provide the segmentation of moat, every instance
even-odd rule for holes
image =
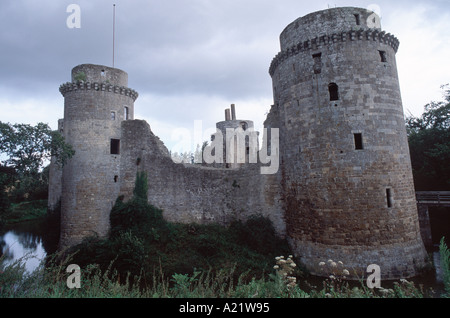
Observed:
[[[9,225],[0,232],[0,245],[4,259],[5,264],[10,264],[24,257],[25,268],[29,273],[37,269],[41,261],[45,259],[46,255],[54,252],[57,247],[57,243],[53,234],[45,230],[44,221],[38,220],[36,221],[30,221]],[[423,285],[423,290],[427,293],[427,297],[440,297],[444,290],[440,265],[440,257],[437,239],[433,239],[433,246],[428,249],[428,253],[435,267],[426,273],[407,280],[414,282],[416,286]],[[313,276],[305,278],[299,278],[298,282],[303,290],[308,290],[310,286],[320,289],[325,278]],[[396,280],[392,281],[382,281],[380,285],[384,288],[391,288]],[[445,234],[447,238],[450,233],[443,233],[441,228],[435,227],[435,235]],[[351,282],[352,285],[359,287],[361,282]],[[435,292],[430,294],[430,288]]]

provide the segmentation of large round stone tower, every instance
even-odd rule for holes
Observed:
[[[273,60],[269,71],[273,81],[274,103],[272,112],[277,114],[280,131],[281,173],[288,236],[291,244],[302,263],[314,274],[321,274],[319,262],[331,259],[342,262],[351,272],[355,271],[361,277],[370,263],[380,265],[381,279],[415,276],[424,264],[426,256],[420,233],[406,132],[395,57],[399,42],[394,36],[381,30],[380,19],[375,13],[361,8],[346,7],[325,10],[309,14],[294,21],[285,28],[280,37],[281,51]]]
[[[73,146],[75,154],[63,168],[62,179],[61,212],[61,230],[60,247],[66,247],[80,242],[85,237],[95,235],[102,236],[106,235],[109,229],[109,213],[119,193],[121,122],[128,119],[133,119],[134,113],[134,102],[138,95],[135,91],[127,87],[128,79],[127,73],[121,70],[100,65],[83,64],[72,69],[72,82],[61,85],[60,91],[64,98],[64,136],[67,142]]]

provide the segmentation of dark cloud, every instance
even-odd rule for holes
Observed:
[[[270,1],[266,0],[114,0],[81,1],[27,0],[1,0],[0,5],[0,100],[6,105],[20,104],[19,109],[25,109],[25,103],[48,104],[46,110],[50,124],[54,126],[61,115],[62,98],[58,91],[59,85],[70,80],[71,69],[78,64],[90,63],[112,66],[112,23],[113,3],[116,3],[115,66],[129,73],[129,85],[141,94],[136,103],[136,113],[152,121],[150,125],[165,129],[176,126],[191,127],[195,119],[203,119],[208,126],[223,119],[223,111],[231,103],[237,103],[238,113],[261,122],[272,101],[271,81],[268,71],[271,60],[279,51],[279,35],[285,26],[297,18],[313,11],[329,8],[327,1],[316,2],[293,0]],[[409,21],[398,21],[390,13],[402,8],[410,9],[414,6],[427,6],[435,9],[426,11],[431,25],[433,12],[449,4],[444,1],[393,2],[384,0],[375,2],[381,8],[383,16],[383,27],[402,25]],[[66,25],[67,14],[66,9],[73,2],[81,7],[81,29],[69,29]],[[9,110],[7,121],[32,121],[37,117],[19,111],[16,116]],[[335,5],[349,5],[367,7],[373,1],[339,1]]]

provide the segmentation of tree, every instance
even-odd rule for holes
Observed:
[[[48,124],[38,123],[35,127],[28,124],[13,124],[0,122],[0,153],[7,158],[1,162],[5,166],[12,166],[19,173],[23,174],[39,172],[46,161],[49,161],[52,156],[55,156],[57,164],[62,165],[75,153],[70,145],[64,142],[64,138],[59,132],[51,130]]]
[[[69,158],[73,156],[74,152],[73,148],[64,141],[64,137],[58,131],[52,131],[48,125],[43,123],[38,123],[35,127],[28,124],[13,124],[0,122],[0,166],[4,169],[13,169],[13,174],[14,178],[1,178],[6,182],[2,182],[0,191],[1,195],[5,195],[6,188],[11,189],[16,189],[21,188],[21,192],[32,191],[36,189],[46,187],[48,182],[45,173],[44,166],[49,163],[52,156],[56,159],[56,164],[63,166]]]
[[[445,101],[439,102],[432,102],[424,106],[424,112],[419,118],[411,116],[406,119],[406,125],[410,150],[413,173],[416,190],[450,190],[450,94],[450,90],[448,84],[441,87],[446,90],[444,92]]]

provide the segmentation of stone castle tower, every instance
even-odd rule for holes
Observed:
[[[408,146],[395,57],[399,42],[394,36],[381,30],[379,17],[371,11],[351,7],[330,9],[312,13],[298,19],[287,26],[280,35],[281,51],[273,60],[269,70],[273,83],[274,100],[269,123],[274,128],[274,116],[280,128],[281,173],[287,234],[296,253],[312,273],[319,273],[318,262],[331,259],[341,262],[363,274],[368,264],[378,264],[384,277],[396,277],[409,276],[422,266],[426,255],[420,234]]]
[[[263,137],[276,161],[276,173],[262,174],[260,167],[268,162],[251,163],[247,152],[245,164],[192,165],[176,164],[170,159],[169,151],[143,120],[134,120],[134,102],[139,94],[127,87],[128,75],[121,70],[99,65],[83,64],[72,69],[72,82],[61,85],[60,91],[64,97],[64,119],[58,123],[67,141],[77,152],[61,172],[51,170],[48,206],[54,206],[61,197],[61,248],[72,245],[91,235],[106,236],[109,229],[109,213],[117,197],[123,194],[126,200],[132,196],[136,171],[146,171],[150,180],[148,198],[150,203],[162,209],[164,217],[171,222],[228,224],[235,219],[244,220],[255,214],[270,218],[279,236],[285,236],[302,264],[314,274],[321,274],[318,263],[330,259],[341,261],[361,278],[369,264],[380,265],[382,280],[415,276],[425,263],[426,254],[421,238],[395,56],[399,42],[394,36],[381,30],[379,17],[371,11],[350,7],[329,9],[309,14],[294,21],[280,35],[281,51],[273,60],[269,70],[273,83],[274,102],[264,124],[266,132],[272,136],[271,128],[277,128],[279,133],[279,148],[266,133]],[[226,113],[225,120],[217,123],[217,130],[223,133],[229,128],[253,129],[253,121],[236,119],[234,105]],[[245,146],[251,152],[253,148],[246,141]]]
[[[61,85],[60,91],[64,98],[64,111],[63,134],[67,142],[71,144],[75,151],[75,155],[63,169],[61,185],[61,207],[62,223],[60,245],[65,246],[80,242],[82,238],[94,234],[102,236],[106,234],[109,228],[109,213],[119,192],[120,187],[119,178],[121,126],[122,121],[134,119],[134,102],[138,95],[134,90],[127,88],[128,74],[118,69],[99,65],[83,64],[72,69],[72,82]]]
[[[258,138],[259,132],[255,131],[253,121],[249,120],[237,119],[236,114],[236,109],[235,104],[231,104],[230,108],[225,109],[225,120],[216,123],[216,128],[219,133],[213,134],[211,137],[212,142],[216,137],[221,138],[223,146],[222,151],[223,163],[219,164],[214,164],[215,167],[238,168],[245,164],[257,162],[257,152],[259,148]]]

